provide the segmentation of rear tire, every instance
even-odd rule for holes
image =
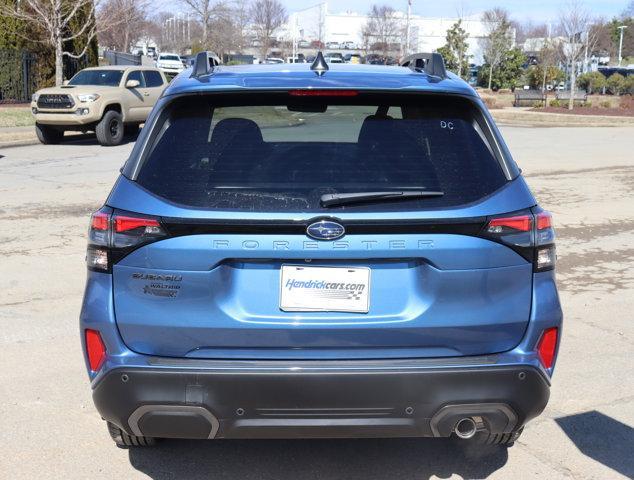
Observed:
[[[110,436],[119,447],[143,447],[154,446],[156,443],[156,439],[151,437],[137,436],[128,434],[118,427],[110,422],[106,422]]]
[[[51,144],[58,144],[62,141],[64,134],[63,130],[60,130],[50,126],[37,123],[35,125],[36,136],[41,143],[46,145]]]
[[[124,126],[121,114],[113,110],[106,111],[97,125],[95,130],[97,139],[100,144],[104,146],[115,146],[120,144],[124,137]]]

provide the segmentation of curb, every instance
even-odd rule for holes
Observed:
[[[24,146],[34,145],[39,144],[39,142],[36,137],[35,139],[29,139],[19,140],[4,142],[0,141],[0,149]]]

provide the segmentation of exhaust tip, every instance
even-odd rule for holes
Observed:
[[[458,422],[454,428],[454,432],[456,436],[462,439],[470,439],[476,434],[477,430],[477,425],[474,419],[469,417],[467,417],[458,421]]]

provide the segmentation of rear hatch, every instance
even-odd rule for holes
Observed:
[[[135,352],[161,356],[219,358],[370,358],[480,355],[509,350],[519,343],[529,321],[533,265],[522,252],[522,239],[506,244],[486,230],[492,217],[528,209],[535,203],[521,177],[514,178],[485,118],[470,100],[446,96],[400,95],[320,91],[249,95],[213,95],[172,101],[153,126],[145,157],[130,178],[121,176],[108,202],[114,217],[121,217],[121,245],[113,270],[115,318],[124,341]],[[147,231],[143,218],[154,225]]]

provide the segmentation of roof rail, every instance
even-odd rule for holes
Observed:
[[[193,69],[191,77],[198,77],[208,75],[213,73],[214,67],[218,66],[221,62],[219,57],[214,53],[210,51],[202,51],[197,54],[195,58],[193,65]]]
[[[403,58],[399,64],[399,65],[405,67],[418,71],[422,70],[429,75],[430,75],[446,79],[447,75],[443,58],[441,54],[437,53],[416,53]]]

